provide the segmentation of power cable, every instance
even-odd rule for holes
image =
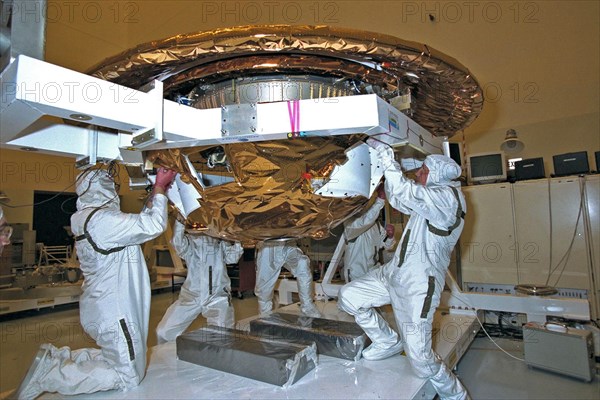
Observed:
[[[492,338],[488,333],[486,329],[480,319],[477,312],[481,310],[475,308],[471,305],[466,302],[458,296],[457,296],[452,293],[451,292],[451,296],[452,296],[464,304],[469,308],[475,310],[475,317],[477,320],[483,331],[488,338],[496,347],[507,355],[512,358],[520,361],[525,362],[525,360],[515,356],[511,354],[505,350],[492,339]]]

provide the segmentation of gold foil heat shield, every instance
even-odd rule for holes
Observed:
[[[261,240],[288,237],[311,237],[317,239],[329,236],[329,231],[365,206],[369,199],[362,197],[332,198],[315,195],[311,190],[310,179],[315,178],[326,178],[335,165],[344,163],[347,159],[343,151],[362,138],[358,135],[344,136],[300,138],[292,140],[235,143],[224,146],[229,168],[222,167],[211,170],[207,168],[205,154],[216,146],[193,147],[171,150],[157,150],[149,153],[149,160],[181,172],[184,181],[193,183],[202,196],[201,207],[188,216],[188,225],[202,225],[208,229],[203,232],[211,236],[251,243]],[[230,178],[228,183],[202,187],[191,175],[197,174],[216,174]],[[191,173],[183,156],[187,156],[196,170]]]
[[[197,88],[228,80],[264,74],[295,74],[324,75],[347,80],[357,86],[354,94],[375,93],[388,100],[400,94],[410,93],[412,100],[409,114],[415,121],[435,135],[449,137],[470,125],[481,112],[483,104],[482,89],[467,68],[454,59],[426,45],[377,33],[323,26],[268,25],[235,27],[197,33],[185,34],[143,44],[103,61],[89,71],[92,75],[133,88],[138,88],[155,79],[163,80],[166,97],[175,100],[188,97],[191,92],[198,92]],[[197,105],[192,98],[191,105],[198,107],[214,107],[213,102],[200,100]],[[348,94],[341,90],[340,96]]]
[[[472,123],[481,111],[483,103],[482,90],[468,70],[454,59],[425,45],[375,33],[323,26],[272,25],[235,27],[182,35],[140,45],[102,62],[89,72],[96,76],[132,88],[139,88],[155,79],[163,81],[166,98],[197,108],[215,108],[228,104],[312,99],[373,93],[390,102],[398,96],[411,94],[410,108],[404,111],[434,135],[449,137]],[[363,197],[329,198],[315,195],[311,184],[315,181],[326,181],[334,167],[346,161],[345,150],[364,137],[356,135],[302,138],[278,141],[226,144],[219,146],[190,147],[148,152],[148,158],[182,173],[184,181],[191,182],[202,196],[201,207],[188,216],[188,225],[206,227],[206,233],[212,236],[246,242],[287,237],[325,238],[331,229],[367,205],[369,200]],[[217,147],[226,155],[227,164],[208,169],[207,155]],[[197,171],[204,176],[216,174],[228,179],[219,184],[200,183],[195,178]],[[243,94],[254,91],[262,93],[255,100]],[[191,161],[194,171],[189,169],[186,157]]]

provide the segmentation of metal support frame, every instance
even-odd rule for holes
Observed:
[[[144,130],[135,132],[132,138],[131,143],[132,147],[139,149],[145,148],[153,144],[161,142],[164,136],[163,132],[164,126],[164,103],[163,98],[164,92],[163,88],[164,86],[162,81],[155,80],[140,90],[150,95],[153,99],[151,102],[152,109],[148,111],[151,116],[154,120],[150,121],[150,126]]]
[[[448,308],[451,314],[474,314],[480,310],[508,312],[526,314],[527,321],[546,322],[548,316],[554,316],[583,321],[590,321],[590,306],[588,300],[555,297],[551,296],[537,296],[502,294],[474,293],[460,291],[458,285],[449,272],[446,276],[446,283],[451,290],[442,293],[441,304]]]
[[[590,320],[590,308],[588,300],[564,298],[549,296],[537,296],[502,294],[494,294],[462,292],[452,275],[449,272],[446,276],[446,283],[450,290],[442,293],[441,304],[448,308],[451,314],[474,314],[481,310],[511,312],[525,314],[528,321],[545,322],[548,316],[555,316],[584,321]]]
[[[31,147],[53,154],[83,156],[90,156],[90,126],[81,126],[81,122],[92,125],[97,139],[96,158],[121,160],[123,151],[141,151],[249,141],[277,140],[300,136],[324,136],[362,133],[374,135],[393,146],[407,146],[423,154],[442,153],[442,138],[434,136],[384,100],[373,94],[320,99],[297,100],[302,117],[295,124],[293,133],[287,102],[249,104],[210,109],[198,109],[163,99],[162,82],[155,81],[150,90],[135,90],[19,54],[0,74],[0,143],[7,148]],[[64,124],[64,120],[78,123]]]
[[[462,292],[452,275],[448,272],[446,276],[446,283],[450,290],[442,292],[441,307],[449,309],[450,313],[461,315],[475,315],[481,310],[511,312],[525,314],[528,321],[546,322],[547,317],[554,316],[583,321],[590,321],[590,306],[588,300],[555,297],[551,296],[535,296],[500,294],[470,293]],[[331,280],[343,253],[345,246],[343,239],[341,239],[335,251],[329,266],[322,282],[314,282],[314,289],[316,298],[321,300],[336,297],[343,284],[332,284]],[[280,304],[288,304],[292,302],[292,293],[297,292],[296,282],[283,279],[278,283],[279,299]]]

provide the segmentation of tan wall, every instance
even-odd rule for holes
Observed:
[[[75,179],[79,171],[74,168],[74,158],[47,155],[36,152],[30,152],[0,149],[0,190],[4,191],[11,200],[1,205],[9,223],[28,223],[31,229],[33,222],[33,207],[34,191],[62,192],[75,193]],[[137,199],[140,191],[131,191],[128,186],[128,178],[125,170],[120,168],[121,190],[121,209],[126,212],[139,212],[143,203]]]
[[[523,158],[544,156],[547,173],[551,172],[551,155],[578,150],[600,151],[600,27],[600,4],[597,0],[581,1],[485,1],[467,2],[445,1],[312,1],[190,1],[186,0],[112,1],[50,1],[47,16],[46,61],[83,72],[106,58],[139,44],[184,33],[241,25],[272,24],[321,24],[372,31],[426,44],[456,59],[471,71],[483,87],[486,99],[483,111],[473,125],[464,131],[467,152],[497,151],[507,129],[515,128],[525,145]],[[26,173],[25,180],[14,176],[0,182],[15,204],[31,202],[33,186],[42,190],[60,191],[67,187],[67,166],[59,182],[42,181],[44,166],[48,172],[54,159],[23,153],[27,169],[35,158],[40,168],[38,181]],[[31,210],[26,209],[8,209],[7,214],[18,222],[31,222]],[[0,163],[6,176],[6,166],[23,162],[8,151],[0,150]],[[139,207],[137,200],[126,199],[123,207],[136,212]]]
[[[553,174],[553,155],[579,151],[587,151],[590,169],[598,171],[599,167],[595,164],[594,152],[600,151],[600,113],[592,113],[582,115],[548,120],[530,124],[510,126],[517,131],[518,137],[524,144],[524,149],[520,152],[513,155],[508,155],[507,158],[519,157],[524,159],[531,158],[544,157],[546,176]],[[497,128],[481,133],[473,133],[467,130],[464,135],[464,142],[462,134],[454,136],[451,141],[467,143],[463,149],[463,154],[473,154],[483,152],[499,151],[506,134],[505,128]]]
[[[320,24],[371,31],[425,44],[456,59],[471,71],[484,89],[486,100],[483,112],[468,132],[481,133],[543,121],[598,112],[600,108],[600,4],[597,0],[579,1],[478,1],[474,2],[385,0],[373,1],[190,1],[186,0],[105,2],[93,1],[52,1],[48,14],[46,57],[48,61],[76,70],[84,71],[106,58],[139,44],[187,33],[241,25],[274,24]]]
[[[467,2],[445,1],[288,1],[266,2],[172,0],[168,1],[105,2],[91,1],[53,1],[48,14],[47,45],[46,57],[48,61],[74,69],[84,71],[106,58],[142,43],[174,36],[178,34],[242,25],[273,24],[320,24],[378,32],[425,44],[454,58],[470,70],[482,86],[486,98],[483,111],[473,125],[465,129],[465,138],[469,152],[493,151],[497,149],[507,129],[517,129],[526,145],[524,157],[543,155],[547,160],[551,155],[574,150],[599,151],[600,89],[600,1],[487,1]]]

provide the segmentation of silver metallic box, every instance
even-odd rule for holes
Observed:
[[[250,331],[254,334],[262,337],[277,338],[294,341],[302,340],[315,341],[319,354],[350,360],[359,360],[367,339],[366,333],[355,323],[350,322],[308,317],[299,315],[280,313],[273,313],[268,316],[250,321]]]
[[[529,322],[523,326],[524,355],[526,363],[531,366],[578,378],[590,382],[594,376],[595,365],[593,339],[592,332],[586,330],[569,328],[561,328],[559,331],[533,322]]]
[[[296,382],[314,368],[317,362],[316,344],[306,342],[294,343],[278,340],[258,337],[245,331],[209,326],[192,332],[186,333],[177,337],[176,342],[177,357],[181,360],[271,384],[286,387]]]

